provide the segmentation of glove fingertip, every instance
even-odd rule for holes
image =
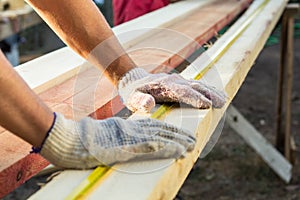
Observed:
[[[189,146],[187,148],[188,153],[189,152],[194,150],[195,146],[195,142],[193,142],[189,143]]]
[[[200,109],[207,109],[211,107],[212,107],[212,101],[203,96],[200,100],[199,98],[198,101],[196,103],[195,107],[199,108]]]
[[[226,103],[228,99],[227,94],[226,96],[224,92],[224,95],[220,96],[222,95],[217,96],[217,95],[212,98],[213,108],[222,108]]]
[[[166,149],[162,151],[165,152],[161,155],[164,155],[161,157],[168,158],[173,158],[177,159],[183,157],[184,157],[186,150],[186,148],[182,145],[178,143],[173,142],[171,143],[166,144],[165,148]]]
[[[146,113],[150,112],[155,106],[155,101],[154,97],[148,94],[143,93],[139,92],[136,92],[136,93],[132,95],[129,101],[131,103],[127,106],[134,112],[137,111],[141,112]]]

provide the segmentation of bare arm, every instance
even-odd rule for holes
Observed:
[[[53,113],[39,98],[28,86],[23,80],[16,72],[11,65],[6,59],[0,50],[0,83],[1,87],[0,98],[1,99],[0,104],[1,115],[0,116],[0,125],[35,146],[40,146],[45,136],[53,121]]]
[[[122,75],[135,66],[131,59],[126,55],[104,18],[92,1],[72,0],[27,0],[60,37],[67,44],[76,52],[85,58],[89,57],[91,52],[97,45],[105,40],[110,41],[105,45],[107,54],[124,54],[108,66],[106,71],[109,78],[115,83],[119,80]],[[2,113],[0,116],[0,125],[14,133],[26,141],[37,147],[40,146],[53,121],[53,113],[28,86],[20,76],[14,70],[0,50],[0,83],[1,87],[0,98],[0,109]],[[94,58],[93,62],[103,71],[102,65],[107,65],[100,60],[105,60],[105,55],[101,53],[102,57]]]
[[[125,52],[110,28],[105,19],[94,3],[90,0],[85,1],[81,0],[26,0],[66,44],[81,56],[87,59],[95,65],[101,70],[105,70],[105,73],[114,84],[128,71],[133,68],[136,67],[134,63]]]

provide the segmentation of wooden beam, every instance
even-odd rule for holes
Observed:
[[[26,181],[47,166],[50,163],[40,156],[36,154],[29,154],[30,149],[31,151],[31,146],[16,136],[13,135],[7,131],[0,134],[0,146],[1,150],[0,163],[0,186],[1,184],[0,193],[0,197],[2,198],[14,189]]]
[[[260,14],[257,16],[253,22],[219,60],[215,63],[215,67],[208,72],[203,79],[214,85],[221,83],[216,78],[217,73],[229,97],[229,99],[224,108],[220,109],[199,110],[190,108],[176,108],[169,113],[165,121],[172,123],[194,132],[198,140],[194,151],[187,154],[184,159],[176,160],[171,159],[143,162],[122,164],[114,166],[110,173],[97,187],[89,197],[89,199],[97,199],[103,197],[106,199],[173,199],[196,161],[218,122],[223,115],[227,107],[238,90],[250,69],[279,18],[287,1],[280,0],[270,1]],[[39,199],[43,197],[44,199],[63,198],[87,176],[87,171],[67,171],[53,179],[53,180],[29,199]],[[229,31],[216,42],[216,44],[207,51],[207,55],[200,56],[195,62],[181,74],[187,78],[193,78],[203,66],[198,65],[206,60],[208,55],[212,55],[217,52],[219,48],[241,25],[242,21],[247,19],[250,13],[254,11],[262,0],[257,0],[253,4],[241,18],[231,27]],[[111,192],[117,188],[119,192]],[[256,29],[259,25],[260,29]]]
[[[35,90],[38,94],[57,85],[67,80],[74,75],[74,71],[78,72],[83,64],[85,60],[75,53],[68,47],[63,48],[45,55],[21,65],[15,68],[33,90]],[[138,36],[143,38],[143,34],[150,34],[148,33],[153,28],[163,28],[176,22],[176,21],[181,15],[185,15],[191,12],[191,10],[195,9],[207,4],[209,0],[198,1],[196,0],[189,0],[174,4],[171,8],[176,10],[176,12],[170,12],[170,6],[166,7],[120,25],[113,28],[113,31],[117,36],[123,46],[130,45],[136,43]],[[124,34],[124,32],[132,32],[135,30],[142,30],[147,29],[145,32],[139,32],[134,35]],[[149,19],[161,18],[162,15],[164,20],[156,20],[153,22]],[[246,2],[250,2],[250,0]],[[41,78],[37,77],[41,76]]]
[[[130,48],[130,46],[134,45],[139,43],[149,36],[153,34],[153,29],[164,28],[173,24],[178,20],[182,19],[187,15],[196,10],[210,3],[210,2],[214,2],[218,0],[211,1],[207,0],[201,1],[190,0],[183,2],[179,2],[175,4],[171,4],[165,7],[146,14],[139,17],[135,19],[119,25],[113,28],[114,33],[118,36],[119,41],[121,42],[125,49]],[[129,32],[131,34],[125,34]]]
[[[90,114],[98,118],[105,118],[113,115],[124,107],[112,86],[107,79],[98,80],[99,76],[99,71],[92,67],[68,48],[64,48],[24,64],[16,68],[19,73],[26,81],[35,92],[40,93],[40,97],[54,110],[62,113],[69,118],[77,119]],[[246,0],[237,2],[234,0],[218,0],[219,4],[207,4],[208,1],[191,0],[172,5],[172,9],[182,10],[175,15],[174,12],[165,12],[170,14],[164,14],[166,20],[156,20],[152,27],[165,27],[181,32],[182,43],[177,42],[176,49],[174,49],[174,42],[170,36],[166,35],[164,43],[168,48],[172,50],[171,53],[159,52],[148,52],[152,54],[147,56],[145,61],[145,51],[136,52],[135,49],[149,46],[148,40],[158,44],[162,44],[160,34],[164,34],[167,32],[161,32],[157,33],[157,31],[144,33],[147,37],[140,35],[130,38],[120,39],[121,43],[129,45],[128,50],[133,58],[138,63],[156,63],[150,68],[144,67],[151,71],[161,70],[164,64],[174,67],[180,62],[187,57],[206,40],[213,36],[215,32],[227,24],[239,13],[246,8],[250,1]],[[4,162],[0,171],[0,179],[5,180],[11,177],[9,173],[12,169],[15,171],[23,171],[23,166],[19,165],[17,170],[18,160],[25,160],[31,158],[28,152],[30,149],[30,145],[17,139],[13,136],[4,140],[4,134],[0,134],[0,139],[7,142],[0,150],[0,155],[4,158],[11,158]],[[142,29],[144,26],[143,21],[151,21],[152,17],[160,18],[163,10],[168,11],[170,7],[163,8],[155,14],[151,13],[141,18],[137,19],[138,23],[133,21],[128,24],[128,32],[134,28],[138,28]],[[32,174],[36,173],[44,166],[45,160],[39,156],[35,162],[31,162],[33,166],[40,165],[32,168]],[[0,194],[6,194],[22,182],[13,180],[6,186]],[[10,153],[6,148],[8,145],[10,149],[16,149],[20,146],[26,147],[16,156]],[[210,14],[213,6],[222,6],[227,9],[218,11],[215,15]],[[121,29],[113,29],[120,38],[127,25],[123,25]],[[199,12],[206,16],[206,23],[198,23]],[[191,26],[184,25],[190,21],[196,24]],[[147,40],[136,40],[136,38],[147,38]],[[5,131],[5,137],[12,135]],[[103,94],[103,88],[107,89]],[[189,35],[189,39],[184,34]],[[183,15],[185,20],[181,19]],[[178,22],[181,26],[176,25]]]
[[[1,12],[4,7],[4,4],[7,4],[9,6],[9,10],[14,10],[18,9],[23,8],[25,4],[24,0],[1,0],[0,3],[1,8],[0,6],[0,8]]]
[[[58,50],[54,51],[50,53],[15,67],[16,70],[19,74],[26,82],[32,90],[33,89],[36,93],[40,93],[48,89],[60,84],[70,78],[74,76],[78,73],[78,66],[81,66],[86,61],[68,48],[65,47]]]
[[[295,161],[292,155],[293,151],[291,141],[292,143],[291,128],[291,117],[292,93],[293,71],[293,61],[294,57],[293,53],[294,33],[294,17],[298,12],[299,8],[299,4],[288,4],[283,15],[281,23],[281,51],[279,71],[277,99],[276,132],[276,146],[280,152],[284,154],[288,160],[294,163]]]

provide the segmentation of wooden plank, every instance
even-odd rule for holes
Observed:
[[[29,85],[33,89],[38,93],[42,92],[69,79],[69,78],[73,76],[80,70],[81,66],[84,62],[84,60],[67,47],[54,51],[39,58],[35,59],[17,67],[16,68],[19,73]],[[186,15],[194,9],[205,5],[210,0],[204,0],[200,1],[196,0],[190,0],[186,1],[183,1],[148,14],[115,27],[112,30],[117,36],[122,45],[131,45],[137,42],[136,37],[143,37],[142,35],[147,33],[152,28],[162,28],[175,22],[182,15]],[[134,36],[129,34],[125,34],[124,32],[132,32],[135,30],[141,30],[149,28],[149,30],[145,33],[138,32],[140,33]],[[154,21],[151,19],[159,18],[163,15],[163,19]],[[176,12],[171,12],[170,10],[176,10]]]
[[[295,162],[295,158],[293,158],[293,150],[296,150],[293,148],[291,130],[292,102],[293,79],[293,71],[294,49],[294,18],[297,13],[298,13],[299,9],[299,4],[288,4],[285,11],[285,14],[288,18],[287,22],[286,20],[287,26],[287,52],[285,52],[286,61],[287,75],[286,73],[287,78],[286,87],[286,104],[285,125],[285,147],[284,154],[287,159],[293,163]]]
[[[292,173],[292,165],[286,160],[282,154],[275,149],[272,144],[265,139],[238,111],[235,107],[231,105],[228,109],[226,115],[226,122],[243,138],[245,142],[253,148],[279,176],[282,179],[287,183],[289,183],[291,179]]]
[[[292,92],[293,74],[293,70],[294,52],[293,48],[294,36],[294,19],[293,17],[289,17],[287,21],[287,51],[285,52],[286,60],[287,75],[286,90],[286,103],[285,130],[285,147],[284,154],[286,158],[290,161],[291,161],[291,119],[292,111],[291,113],[292,96]],[[288,8],[286,11],[289,12]]]
[[[217,61],[214,68],[205,75],[204,79],[213,85],[221,83],[216,80],[216,73],[218,74],[222,82],[229,97],[228,101],[224,108],[220,109],[199,110],[188,108],[178,108],[171,111],[165,121],[178,125],[184,124],[184,128],[194,132],[198,138],[195,150],[191,153],[188,153],[184,159],[178,160],[169,159],[163,160],[124,164],[115,166],[111,173],[92,194],[88,199],[97,199],[100,197],[105,197],[105,199],[173,199],[201,152],[221,117],[242,83],[262,48],[264,44],[278,20],[287,1],[279,0],[271,1],[267,5],[255,20],[234,44],[227,50],[226,54]],[[69,176],[67,176],[63,173],[30,198],[31,199],[50,198],[64,198],[73,188],[75,182],[78,184],[86,175],[86,171],[77,171],[76,175],[68,170]],[[212,55],[218,51],[218,47],[222,46],[235,30],[239,29],[241,25],[240,20],[246,20],[248,16],[245,14],[212,48],[208,50],[207,54]],[[201,68],[200,62],[207,59],[202,56],[197,59],[193,65],[185,70],[182,74],[186,78],[195,76]],[[256,0],[246,13],[253,11],[262,0]],[[118,188],[118,192],[110,192],[116,188]],[[256,29],[259,25],[260,29]],[[73,185],[69,188],[69,184]]]
[[[0,183],[1,187],[0,192],[0,197],[4,196],[23,183],[45,167],[50,163],[40,156],[36,154],[28,154],[31,149],[31,145],[30,145],[19,138],[6,131],[6,132],[0,134],[0,147],[1,151],[0,162]]]
[[[24,79],[31,89],[33,89],[36,93],[40,93],[52,87],[61,83],[77,74],[78,70],[78,66],[82,66],[85,60],[65,46],[64,48],[57,50],[46,55],[33,60],[23,64],[16,67],[15,68],[19,75]]]
[[[2,8],[4,7],[4,4],[8,4],[9,6],[9,10],[12,10],[19,9],[23,7],[24,7],[25,3],[24,0],[1,0],[0,3],[1,8],[0,8],[2,12]]]
[[[14,7],[10,7],[10,9],[4,11],[0,11],[0,20],[5,20],[5,18],[14,18],[19,16],[28,14],[32,12],[33,12],[33,8],[32,8],[28,5],[26,3],[26,6],[23,0],[23,5],[21,5],[17,7],[15,5],[15,9]]]
[[[276,129],[276,145],[280,152],[284,153],[285,156],[289,161],[294,162],[292,157],[291,138],[291,106],[293,74],[293,61],[294,57],[293,53],[294,17],[298,12],[299,8],[299,4],[288,4],[282,18],[281,45],[281,54],[279,70],[278,90],[277,107],[277,111],[276,122],[277,120]],[[282,120],[284,112],[284,120]]]
[[[77,119],[90,114],[98,118],[102,117],[105,118],[111,116],[124,107],[115,93],[107,91],[113,91],[112,85],[105,79],[101,80],[101,88],[93,83],[98,83],[99,71],[90,67],[87,63],[68,48],[64,48],[24,64],[16,68],[16,69],[34,91],[40,94],[41,98],[54,110],[63,113],[70,118]],[[171,54],[169,53],[163,60],[158,62],[154,69],[157,69],[164,62],[172,63],[173,68],[179,63],[178,56],[174,56],[176,53],[185,58],[191,54],[199,45],[196,41],[190,44],[188,43]],[[215,30],[222,28],[219,24],[216,29],[215,24],[206,24],[206,28],[203,32],[199,31],[195,32],[195,37],[208,39],[213,35]],[[30,157],[27,151],[22,151],[16,158],[3,163],[3,169],[0,174],[6,169],[10,169],[18,159],[25,160]],[[232,10],[237,13],[246,8],[246,3],[250,0],[245,0],[237,3],[232,0],[220,1],[234,5]],[[235,15],[227,16],[232,9],[229,10],[217,16],[214,22],[222,24],[228,23]],[[173,14],[167,19],[172,20],[177,19],[168,25],[180,22],[181,24],[185,21],[177,21],[178,17]],[[141,62],[145,55],[135,54],[135,62]],[[20,144],[14,142],[14,137],[5,140],[11,141],[9,145],[15,146],[16,149]],[[11,156],[7,151],[0,149],[0,154],[4,157]],[[196,3],[203,6],[203,2],[195,1],[186,1],[187,4],[192,4]],[[1,177],[3,181],[11,176],[7,173],[3,173]],[[7,187],[12,190],[19,182],[15,182]],[[147,35],[153,39],[159,40],[158,36],[151,34]],[[38,158],[37,163],[43,162],[44,159]],[[162,24],[157,21],[157,26],[164,25],[166,21]],[[131,39],[135,42],[137,46],[141,44],[136,42],[135,38]],[[153,62],[158,57],[151,57]],[[184,15],[187,16],[188,10],[186,9]],[[204,25],[196,27],[200,30]],[[103,94],[103,87],[107,90]],[[209,31],[210,26],[214,31]],[[186,48],[181,53],[182,48]],[[154,16],[151,14],[150,19]],[[5,192],[9,192],[6,188]],[[29,146],[24,143],[24,146]],[[83,105],[81,102],[85,102]],[[191,9],[190,5],[188,8]],[[143,26],[140,22],[142,28]],[[84,77],[84,79],[79,78]],[[95,101],[96,103],[90,101]]]
[[[154,11],[145,15],[139,17],[117,26],[113,28],[115,34],[124,47],[125,49],[131,46],[140,42],[153,33],[153,29],[166,27],[183,18],[191,12],[200,8],[213,1],[206,0],[198,1],[192,0],[188,0],[190,1],[185,1],[179,2],[175,4],[171,4],[163,8]]]

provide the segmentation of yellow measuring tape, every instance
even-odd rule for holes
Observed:
[[[80,184],[65,198],[66,200],[81,199],[86,199],[92,192],[113,170],[109,167],[103,166],[99,166]],[[215,56],[206,67],[201,70],[194,78],[196,81],[203,77],[224,54],[234,43],[250,25],[255,17],[260,13],[270,0],[264,0],[261,4],[249,17],[237,31],[231,37],[215,55]],[[151,116],[151,118],[160,119],[164,117],[174,106],[164,104],[158,108]]]

